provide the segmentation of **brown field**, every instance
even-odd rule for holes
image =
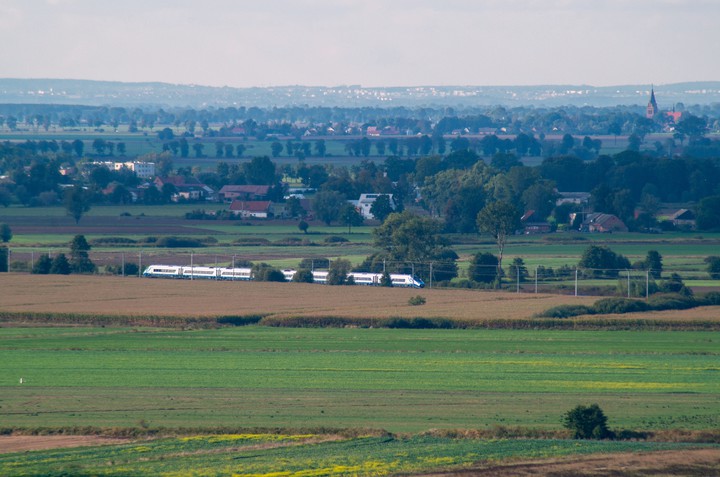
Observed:
[[[561,304],[591,304],[598,298],[541,294],[449,289],[409,289],[354,286],[350,287],[337,287],[309,284],[287,283],[194,281],[129,277],[34,275],[9,273],[0,275],[0,312],[30,312],[146,316],[202,317],[260,315],[278,316],[372,318],[402,317],[439,318],[479,321],[501,319],[529,319],[536,313]],[[609,319],[642,319],[682,321],[720,321],[720,307],[704,307],[690,310],[640,313],[602,316]],[[407,299],[420,294],[428,300],[424,306],[410,306]]]
[[[267,314],[287,316],[330,316],[375,318],[396,317],[440,317],[464,319],[528,318],[535,313],[556,305],[567,303],[593,303],[594,298],[551,295],[440,289],[410,289],[355,286],[341,287],[294,283],[194,281],[127,277],[36,275],[10,273],[0,275],[0,312],[52,312],[57,313],[178,316],[209,316]],[[428,300],[424,306],[408,306],[408,298],[423,295]]]
[[[119,444],[127,442],[127,439],[108,438],[100,436],[70,435],[45,435],[41,436],[27,435],[12,435],[10,436],[0,436],[0,454],[6,453],[21,452],[62,448]]]
[[[542,460],[529,462],[517,462],[442,473],[427,474],[433,477],[528,477],[532,476],[577,477],[596,477],[603,476],[626,477],[653,476],[720,476],[720,451],[716,449],[699,449],[682,451],[666,451],[646,453],[626,453],[622,454],[577,456],[561,459]]]

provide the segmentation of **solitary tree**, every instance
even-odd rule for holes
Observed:
[[[309,227],[309,225],[306,221],[302,220],[298,223],[298,229],[301,231],[306,235]]]
[[[0,249],[0,272],[8,272],[9,270],[9,251],[7,247],[5,246],[1,246]]]
[[[83,215],[90,210],[90,196],[81,186],[77,185],[66,190],[64,196],[64,202],[67,213],[74,218],[77,224]]]
[[[390,276],[389,272],[385,271],[382,275],[380,281],[380,286],[383,287],[393,287],[392,280]]]
[[[504,250],[508,239],[521,225],[519,211],[513,204],[507,201],[498,201],[486,205],[479,213],[477,219],[478,227],[481,232],[491,235],[495,240],[498,250],[497,278],[502,275],[502,262]]]
[[[334,191],[321,191],[316,194],[315,195],[312,206],[315,212],[317,217],[327,225],[329,225],[340,217],[341,209],[344,205],[346,203],[344,194]]]
[[[709,256],[704,259],[705,264],[707,262],[707,271],[712,279],[720,279],[720,256]]]
[[[596,403],[589,406],[579,405],[566,413],[563,417],[563,426],[571,430],[575,439],[600,439],[611,438],[614,434],[607,428],[607,418],[601,408]]]

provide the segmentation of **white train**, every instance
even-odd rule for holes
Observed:
[[[197,266],[149,265],[143,273],[143,277],[156,278],[197,279],[232,280],[253,280],[253,274],[251,268],[232,268]],[[425,284],[420,278],[407,274],[390,274],[390,278],[394,287],[403,287],[422,288]],[[352,278],[357,285],[379,286],[382,278],[382,273],[352,272],[347,275]],[[314,283],[327,284],[328,271],[324,270],[312,271]],[[281,271],[287,281],[291,281],[296,273],[295,269],[286,269]]]

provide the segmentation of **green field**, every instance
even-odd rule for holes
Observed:
[[[560,430],[560,414],[579,403],[597,402],[609,414],[611,427],[648,430],[720,428],[719,332],[602,332],[483,330],[291,329],[248,327],[216,330],[182,331],[93,328],[0,328],[0,360],[4,365],[0,384],[0,417],[5,426],[22,428],[84,426],[138,426],[140,422],[153,426],[186,427],[231,426],[240,429],[262,427],[301,428],[380,428],[395,432],[414,432],[437,428],[488,428],[499,425]]]
[[[394,474],[413,474],[442,469],[462,469],[470,466],[491,465],[501,461],[541,459],[597,453],[640,452],[663,450],[686,450],[693,447],[686,444],[631,442],[504,439],[494,440],[455,439],[425,436],[409,438],[379,437],[361,437],[314,443],[310,441],[313,436],[301,435],[271,435],[233,434],[166,439],[109,446],[0,455],[0,472],[4,475],[104,475],[108,476],[151,475],[175,476],[184,475],[205,476],[230,475],[247,477],[254,476],[313,477],[353,475],[358,476],[378,476]]]

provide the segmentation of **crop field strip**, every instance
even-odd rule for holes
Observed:
[[[0,359],[4,364],[0,413],[4,425],[15,427],[117,426],[132,427],[143,421],[153,426],[184,427],[190,426],[378,428],[414,432],[435,428],[485,428],[495,425],[560,428],[560,411],[580,402],[598,402],[613,418],[612,425],[635,429],[711,429],[720,426],[717,332],[598,332],[474,330],[288,329],[245,327],[191,332],[100,328],[46,328],[0,329]]]
[[[287,477],[378,476],[401,473],[415,473],[496,465],[501,461],[524,459],[542,459],[600,453],[637,452],[664,450],[690,450],[696,447],[684,444],[632,442],[541,440],[493,440],[453,439],[425,436],[409,438],[367,437],[324,440],[311,435],[267,435],[239,434],[166,439],[90,448],[65,449],[0,455],[0,473],[17,476],[51,472],[71,474],[118,476],[123,475],[153,475],[172,476],[187,475],[188,469],[193,469],[192,475],[203,476],[231,475],[240,477],[279,476]]]

